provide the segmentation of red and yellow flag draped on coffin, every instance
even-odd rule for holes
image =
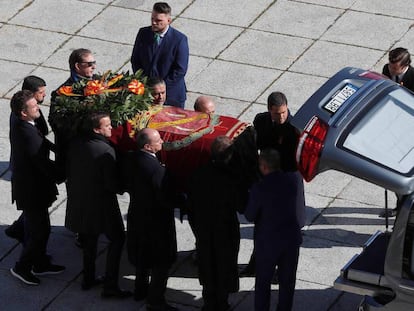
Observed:
[[[211,115],[204,113],[192,111],[170,106],[151,106],[149,110],[138,113],[135,117],[124,124],[112,130],[112,135],[111,140],[121,152],[125,152],[136,149],[134,137],[137,131],[145,127],[157,129],[159,132],[164,142],[163,149],[160,153],[160,159],[175,175],[180,183],[184,183],[190,173],[196,168],[208,161],[210,154],[210,148],[211,144],[216,137],[221,135],[225,135],[233,139],[242,133],[250,124],[228,116]],[[178,188],[184,189],[185,185],[183,184],[178,186]]]

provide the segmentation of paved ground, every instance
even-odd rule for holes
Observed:
[[[414,33],[411,1],[401,0],[303,0],[299,1],[279,0],[238,1],[234,0],[178,0],[169,2],[173,6],[174,26],[188,35],[190,47],[190,64],[187,76],[188,92],[187,108],[191,108],[195,97],[201,94],[215,96],[218,114],[235,116],[245,121],[251,121],[256,113],[266,110],[265,103],[269,92],[280,90],[286,93],[293,114],[317,88],[342,67],[351,66],[380,71],[386,60],[387,53],[392,47],[403,46],[414,52]],[[0,129],[0,299],[2,310],[112,310],[119,307],[125,310],[145,310],[145,306],[132,300],[120,301],[102,300],[97,289],[87,292],[80,291],[81,253],[74,245],[72,234],[63,227],[65,211],[65,190],[60,186],[60,195],[50,211],[53,230],[48,248],[55,261],[67,265],[67,271],[61,275],[42,278],[42,286],[34,287],[25,286],[10,275],[9,271],[18,257],[21,246],[4,235],[3,229],[19,215],[10,202],[8,122],[10,97],[20,86],[25,75],[34,74],[45,78],[50,92],[68,77],[67,60],[72,49],[82,47],[89,48],[95,52],[99,70],[130,70],[129,60],[134,39],[139,27],[149,24],[153,1],[141,0],[34,0],[0,0],[0,118],[3,125]],[[378,229],[384,229],[384,222],[377,216],[384,204],[384,190],[365,182],[337,172],[325,172],[306,185],[307,225],[303,231],[304,237],[298,270],[294,310],[355,310],[361,297],[343,293],[332,288],[333,283],[341,268],[360,248],[368,237]],[[182,310],[198,310],[201,306],[201,289],[190,257],[195,244],[187,222],[181,223],[177,220],[177,232],[179,243],[179,257],[168,283],[167,299]],[[240,291],[232,296],[230,301],[234,310],[253,310],[254,278],[243,278]],[[242,236],[239,262],[241,267],[247,263],[252,245],[252,226],[242,219]],[[132,289],[133,285],[131,268],[125,260],[122,266],[122,286]],[[124,213],[128,202],[128,196],[119,196]],[[275,284],[271,305],[276,304],[278,288]],[[389,204],[395,204],[392,195]],[[102,240],[102,250],[107,245]],[[100,266],[104,260],[100,255]],[[47,106],[41,109],[47,113]]]

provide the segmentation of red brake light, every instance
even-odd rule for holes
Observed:
[[[296,152],[296,160],[299,170],[304,178],[307,182],[311,181],[317,173],[317,169],[319,162],[320,155],[324,146],[324,142],[328,129],[328,125],[317,117],[313,116],[311,120],[309,121],[299,139],[299,140]]]

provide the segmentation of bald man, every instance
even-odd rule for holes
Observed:
[[[215,112],[215,104],[211,97],[205,96],[199,96],[196,100],[194,104],[194,110],[200,112],[202,112],[210,114],[214,114]]]

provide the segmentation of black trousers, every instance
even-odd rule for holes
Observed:
[[[256,248],[256,272],[255,295],[255,311],[268,311],[270,306],[271,282],[276,266],[278,266],[279,292],[279,297],[277,311],[289,311],[292,309],[296,278],[296,274],[299,255],[299,246],[293,245],[288,245],[282,249],[277,249],[272,254],[260,249]]]
[[[16,268],[22,269],[29,271],[35,266],[40,268],[48,266],[50,263],[49,258],[46,254],[48,240],[50,235],[50,220],[48,210],[47,208],[38,208],[34,206],[32,208],[23,210],[23,228],[24,233],[23,248],[19,260],[16,264]]]
[[[137,266],[136,268],[135,293],[147,293],[147,304],[154,306],[165,305],[165,294],[169,272],[171,264],[158,264],[150,268],[144,268]],[[151,276],[151,281],[149,281],[149,276]]]
[[[109,245],[107,251],[104,288],[107,289],[114,289],[118,288],[119,269],[123,246],[125,241],[125,233],[122,226],[113,226],[112,228],[108,228],[104,234],[109,241]],[[83,265],[84,283],[91,283],[96,279],[95,270],[95,264],[97,253],[97,249],[99,234],[87,234],[83,233],[79,235],[82,240],[83,252]]]

